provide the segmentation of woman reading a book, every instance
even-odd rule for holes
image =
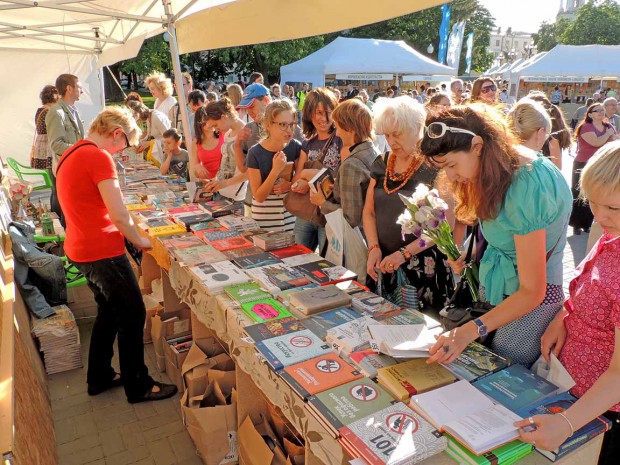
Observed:
[[[521,431],[521,439],[545,450],[553,450],[570,438],[574,432],[598,416],[603,415],[612,421],[612,428],[605,434],[598,464],[603,465],[617,464],[620,456],[620,269],[618,265],[620,258],[620,142],[614,142],[603,147],[589,160],[582,172],[580,184],[582,197],[588,200],[596,221],[603,227],[604,233],[577,269],[578,275],[571,281],[569,289],[570,295],[563,308],[551,323],[541,339],[542,354],[548,361],[551,353],[557,355],[576,383],[570,392],[580,400],[564,412],[554,415],[538,415],[514,424],[522,428],[535,423],[537,430],[532,432]]]
[[[376,282],[378,278],[378,272],[384,273],[384,285],[387,292],[392,292],[397,284],[394,274],[401,266],[411,285],[416,287],[424,307],[433,307],[439,310],[452,292],[451,272],[442,253],[430,241],[424,249],[412,237],[404,238],[397,222],[398,217],[403,211],[403,204],[398,194],[410,196],[421,182],[433,189],[437,176],[438,170],[423,163],[424,158],[419,151],[419,142],[423,134],[426,112],[421,104],[406,95],[392,99],[379,98],[373,108],[377,131],[385,135],[391,151],[375,159],[371,171],[371,177],[363,212],[363,224],[369,248],[366,273]]]
[[[292,137],[296,126],[297,112],[288,100],[278,100],[269,104],[266,109],[263,121],[264,138],[249,150],[247,158],[247,164],[249,179],[253,194],[251,210],[253,219],[257,221],[261,228],[271,231],[293,231],[296,219],[285,209],[283,201],[285,194],[290,191],[291,185],[300,178],[303,166],[300,161],[301,144]]]
[[[474,105],[469,107],[454,107],[427,118],[425,135],[420,148],[429,162],[445,171],[456,201],[455,213],[458,220],[470,224],[479,221],[482,232],[488,244],[480,263],[480,296],[495,307],[480,317],[442,335],[431,349],[429,362],[449,363],[455,360],[469,343],[491,331],[495,331],[491,346],[495,352],[529,368],[540,355],[539,339],[562,306],[564,298],[562,288],[562,262],[572,198],[569,187],[557,167],[541,154],[517,144],[502,115],[491,106]]]
[[[87,379],[89,395],[97,395],[111,388],[123,386],[129,403],[169,398],[177,392],[176,386],[155,382],[149,375],[144,360],[143,332],[146,312],[139,285],[125,252],[124,238],[143,250],[151,249],[150,241],[140,235],[124,204],[112,155],[138,143],[140,132],[129,110],[122,106],[105,108],[92,122],[87,138],[79,141],[64,153],[58,163],[57,174],[58,195],[66,220],[66,232],[65,251],[67,256],[85,276],[97,302],[98,312],[92,332],[89,353]],[[112,368],[113,346],[117,335],[120,366],[120,375]]]

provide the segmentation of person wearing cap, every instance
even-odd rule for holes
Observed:
[[[236,107],[237,110],[246,110],[248,114],[252,119],[238,135],[235,142],[235,159],[237,164],[237,168],[242,172],[247,171],[246,161],[248,152],[250,148],[258,143],[260,139],[262,126],[262,122],[266,107],[271,102],[270,91],[267,87],[259,83],[255,83],[250,85],[246,88],[241,101]],[[250,185],[248,185],[245,202],[246,210],[248,214],[252,201],[252,194]],[[303,141],[303,135],[298,125],[293,132],[293,138],[299,141]]]

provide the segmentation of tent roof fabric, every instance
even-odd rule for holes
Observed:
[[[550,77],[566,76],[577,77],[620,77],[620,45],[590,45],[581,46],[559,45],[540,57],[534,56],[529,62],[513,70],[513,76],[527,76]]]
[[[456,75],[456,69],[440,64],[416,51],[403,41],[395,41],[339,37],[321,49],[294,63],[281,67],[281,75],[294,74],[298,75],[304,72],[315,74],[319,72],[323,74],[352,73],[390,73],[436,75]]]

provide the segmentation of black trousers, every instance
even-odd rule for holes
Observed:
[[[89,351],[87,379],[88,384],[97,385],[107,384],[115,377],[115,371],[112,367],[113,347],[114,341],[118,334],[118,344],[120,369],[126,395],[129,400],[141,398],[154,385],[144,362],[143,330],[145,322],[146,312],[137,280],[126,255],[89,262],[74,263],[87,279],[89,287],[93,291],[98,308],[98,312],[92,332]]]
[[[52,188],[51,186],[50,206],[50,210],[58,215],[58,217],[63,228],[66,228],[66,224],[63,212],[58,198],[56,184],[56,177],[50,168],[49,173],[51,180]]]
[[[586,229],[591,227],[594,217],[588,202],[579,198],[580,188],[580,179],[581,173],[586,164],[585,162],[581,162],[573,161],[572,183],[573,205],[569,223],[571,227]]]

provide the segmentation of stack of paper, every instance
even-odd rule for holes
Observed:
[[[78,328],[71,310],[66,306],[64,305],[53,308],[57,314],[45,319],[35,319],[33,323],[33,333],[39,342],[40,349],[43,353],[46,370],[48,374],[52,374],[66,371],[82,367],[82,362],[80,350],[80,341]]]

